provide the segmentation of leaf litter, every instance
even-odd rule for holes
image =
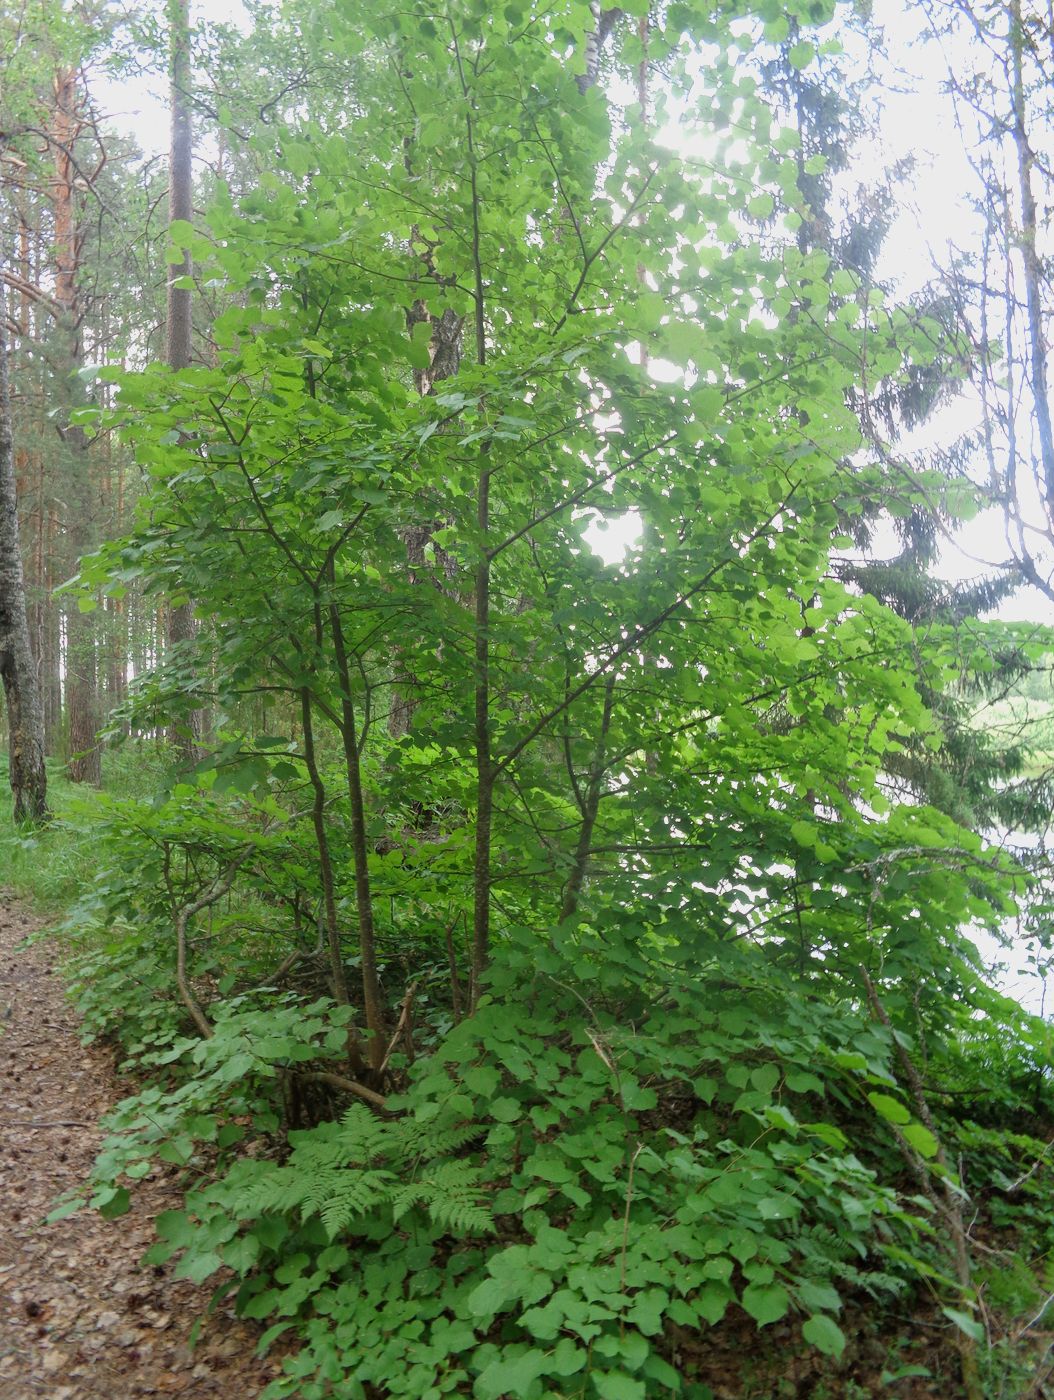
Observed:
[[[169,1268],[142,1266],[139,1261],[153,1239],[153,1221],[162,1211],[179,1208],[182,1200],[177,1169],[160,1171],[138,1184],[129,1213],[113,1223],[86,1209],[52,1225],[43,1222],[58,1196],[85,1181],[101,1141],[97,1121],[124,1093],[107,1048],[80,1044],[76,1016],[65,997],[53,950],[46,942],[21,946],[40,926],[12,897],[0,890],[0,1234],[0,1394],[7,1400],[128,1400],[144,1396],[256,1396],[280,1370],[279,1355],[257,1358],[258,1326],[235,1317],[231,1302],[217,1304],[194,1333],[208,1301],[203,1289],[172,1278]]]

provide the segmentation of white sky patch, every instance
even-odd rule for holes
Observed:
[[[894,283],[899,296],[911,295],[926,284],[954,246],[981,239],[980,219],[970,200],[976,182],[950,96],[943,90],[949,54],[934,43],[921,44],[922,10],[910,0],[883,0],[880,19],[885,32],[890,71],[888,88],[876,98],[880,110],[883,164],[909,156],[916,162],[913,178],[899,190],[900,207],[881,252],[880,275]],[[102,73],[93,82],[94,95],[105,117],[134,137],[147,157],[163,156],[169,145],[167,84],[157,73],[116,77]],[[1004,564],[1013,554],[1000,512],[988,510],[958,529],[954,540],[945,540],[936,574],[947,581],[973,579]],[[905,446],[912,449],[951,439],[980,421],[980,405],[969,391],[937,414]],[[607,563],[615,563],[640,539],[641,518],[632,511],[621,518],[596,519],[583,538]],[[1023,588],[1000,605],[997,617],[1054,624],[1054,607],[1037,589]],[[242,0],[192,0],[192,24],[230,23],[247,30],[250,20]],[[889,558],[900,550],[892,523],[875,532],[874,557]],[[672,362],[652,360],[648,370],[657,384],[683,381],[684,371]],[[715,140],[711,158],[721,165],[746,154]],[[881,173],[861,162],[849,173],[849,180],[866,180]],[[675,126],[668,122],[661,135],[665,145],[679,147]],[[211,160],[210,142],[199,147],[199,161]],[[698,133],[694,133],[691,155],[699,159]]]
[[[582,532],[582,538],[592,551],[602,559],[605,564],[612,565],[621,563],[628,551],[637,547],[640,543],[643,531],[643,522],[639,512],[632,510],[614,516],[595,514],[588,528]]]
[[[101,71],[92,77],[91,90],[103,119],[134,139],[146,157],[156,157],[167,153],[169,145],[168,79],[163,73],[126,74],[118,76]],[[232,24],[247,33],[250,26],[248,12],[240,0],[191,0],[191,25]]]

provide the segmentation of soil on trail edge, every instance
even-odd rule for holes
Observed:
[[[172,1278],[166,1269],[143,1267],[138,1262],[152,1240],[152,1218],[181,1204],[176,1181],[159,1175],[140,1184],[129,1213],[112,1223],[87,1210],[50,1225],[41,1223],[59,1194],[84,1182],[101,1139],[94,1123],[122,1095],[109,1054],[103,1048],[81,1046],[51,949],[44,942],[20,949],[21,941],[39,926],[0,890],[0,1180],[0,1395],[5,1400],[127,1400],[141,1396],[228,1397],[253,1400],[278,1369],[278,1363],[254,1357],[258,1330],[221,1309],[206,1319],[196,1348],[188,1346],[189,1331],[208,1303],[209,1291]]]

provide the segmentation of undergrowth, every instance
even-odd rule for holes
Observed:
[[[60,915],[90,886],[100,868],[96,825],[98,792],[67,780],[63,764],[48,759],[48,801],[53,819],[43,829],[0,827],[0,886],[6,887],[43,915]],[[148,798],[172,761],[157,745],[145,742],[110,751],[104,758],[102,792],[129,798]],[[7,755],[0,751],[0,791],[8,788]]]
[[[959,1030],[928,1042],[932,1116],[922,1122],[901,1050],[921,1059],[918,1039],[877,1019],[866,997],[828,1005],[813,989],[789,987],[758,948],[708,940],[673,943],[625,912],[545,939],[511,930],[475,1015],[460,1019],[434,990],[415,1035],[395,1039],[385,1097],[356,1102],[346,1066],[347,1025],[357,1011],[317,992],[316,928],[306,919],[292,976],[270,977],[299,835],[258,835],[264,858],[196,940],[196,993],[210,1007],[211,1035],[197,1034],[172,984],[171,851],[205,884],[253,813],[253,804],[183,791],[161,805],[99,798],[95,832],[108,832],[106,868],[66,925],[77,950],[70,978],[88,1033],[116,1040],[138,1087],[109,1115],[90,1190],[62,1203],[58,1216],[89,1202],[111,1217],[125,1212],[135,1183],[162,1161],[184,1174],[185,1208],[162,1215],[148,1262],[175,1261],[176,1276],[202,1283],[223,1271],[241,1313],[266,1325],[263,1347],[288,1331],[297,1342],[268,1398],[474,1395],[477,1400],[639,1400],[710,1396],[706,1338],[757,1328],[759,1356],[771,1325],[803,1361],[813,1394],[850,1395],[861,1367],[860,1317],[895,1318],[927,1299],[948,1346],[962,1328],[980,1341],[991,1395],[1020,1395],[1032,1336],[1011,1340],[1041,1300],[1054,1228],[1046,1161],[1049,1030],[974,982]],[[983,1215],[988,1248],[968,1297],[955,1279],[940,1192],[947,1183]],[[1001,1021],[978,1021],[987,996]],[[888,1376],[926,1370],[903,1359]]]

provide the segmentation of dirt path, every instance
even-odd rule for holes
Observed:
[[[37,925],[0,890],[0,1226],[0,1395],[5,1400],[122,1400],[153,1395],[256,1397],[278,1367],[254,1358],[257,1330],[221,1310],[209,1320],[194,1351],[186,1343],[192,1324],[208,1302],[208,1291],[170,1278],[166,1269],[140,1268],[138,1261],[150,1242],[152,1217],[181,1203],[173,1180],[146,1180],[129,1214],[112,1223],[86,1211],[49,1226],[41,1223],[57,1195],[84,1180],[100,1140],[94,1121],[122,1095],[107,1051],[79,1044],[74,1014],[64,996],[51,948],[43,943],[18,951],[19,942]]]

